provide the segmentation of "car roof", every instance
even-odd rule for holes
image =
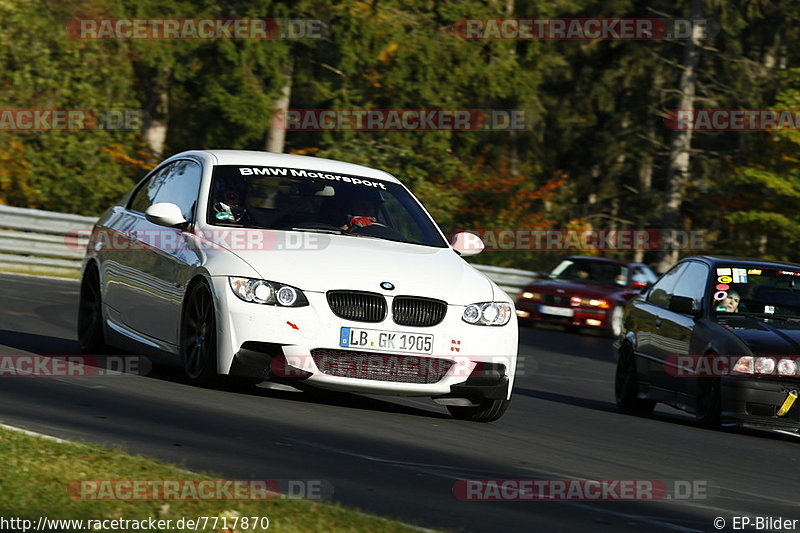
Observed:
[[[355,164],[317,157],[269,152],[241,150],[194,150],[177,154],[169,159],[202,154],[210,155],[215,161],[215,165],[230,165],[284,167],[352,175],[396,183],[401,183],[398,179],[386,172]]]
[[[692,260],[699,260],[707,263],[710,265],[735,263],[744,266],[751,266],[774,267],[778,268],[783,267],[800,268],[800,265],[789,262],[766,261],[753,258],[733,256],[715,256],[705,255],[703,256],[693,256],[682,259],[681,261]]]

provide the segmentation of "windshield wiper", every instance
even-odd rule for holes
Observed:
[[[343,232],[342,235],[350,237],[364,238],[394,242],[402,242],[375,236],[355,233],[349,232]]]
[[[291,231],[306,232],[329,234],[342,235],[344,231],[340,230],[327,229],[319,228],[307,228],[294,227],[290,228]]]

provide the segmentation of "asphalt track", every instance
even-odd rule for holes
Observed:
[[[161,370],[150,376],[102,376],[78,378],[0,378],[0,422],[51,435],[118,446],[185,466],[235,478],[326,480],[334,488],[333,501],[422,526],[462,531],[674,531],[716,531],[714,517],[723,517],[730,532],[734,516],[800,518],[797,489],[800,444],[795,437],[754,432],[705,430],[694,426],[690,417],[668,408],[658,409],[653,417],[641,418],[617,413],[613,400],[614,360],[609,339],[587,334],[571,334],[556,329],[524,328],[521,333],[521,373],[511,407],[500,421],[487,425],[450,420],[444,408],[427,401],[344,394],[315,395],[258,389],[246,393],[201,389],[184,384],[176,372]],[[74,331],[78,282],[2,274],[0,278],[0,355],[62,355],[79,353]],[[706,497],[653,501],[555,502],[465,502],[453,497],[453,484],[459,479],[495,479],[566,478],[659,480],[671,488],[674,481],[697,481],[708,486]]]

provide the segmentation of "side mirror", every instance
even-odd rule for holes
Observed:
[[[668,308],[671,311],[683,314],[695,316],[699,315],[699,310],[695,309],[693,298],[674,295],[670,297]]]
[[[460,256],[471,256],[476,255],[483,251],[485,246],[480,237],[474,234],[467,232],[460,232],[453,235],[451,242],[451,246]]]
[[[148,221],[154,224],[167,227],[178,227],[188,223],[184,217],[180,208],[176,205],[172,203],[156,203],[147,208],[145,212],[145,216]]]

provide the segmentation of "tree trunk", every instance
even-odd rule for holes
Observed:
[[[665,201],[663,205],[661,218],[662,226],[665,230],[675,230],[678,222],[686,186],[690,176],[690,155],[692,135],[692,130],[689,128],[682,131],[675,131],[671,140],[670,153],[667,169],[665,193]],[[680,96],[678,110],[690,110],[694,108],[696,77],[696,71],[699,55],[699,41],[701,28],[695,25],[691,39],[686,41],[682,62],[682,71],[678,87]],[[660,272],[664,272],[678,260],[678,249],[670,250],[660,250],[656,255],[656,269]],[[703,8],[703,0],[690,0],[690,19],[701,19]]]
[[[168,129],[169,107],[169,84],[172,73],[170,68],[157,69],[146,69],[150,74],[146,79],[152,79],[153,83],[147,85],[149,91],[145,105],[148,116],[144,125],[143,138],[153,154],[160,159],[164,154]]]
[[[649,143],[648,151],[645,152],[640,159],[640,164],[638,174],[638,182],[637,187],[640,196],[649,202],[651,197],[652,184],[654,160],[651,152],[655,150],[656,142],[656,135],[654,123],[650,121],[647,126],[646,133],[646,137]],[[645,255],[645,249],[634,251],[633,261],[640,263],[644,261]],[[643,227],[637,229],[645,229]]]
[[[272,117],[271,126],[269,130],[265,149],[269,152],[275,152],[282,153],[285,148],[285,140],[286,128],[285,121],[290,102],[293,78],[293,62],[290,61],[284,70],[284,74],[286,78],[285,83],[281,90],[281,94],[276,103],[276,110]]]

